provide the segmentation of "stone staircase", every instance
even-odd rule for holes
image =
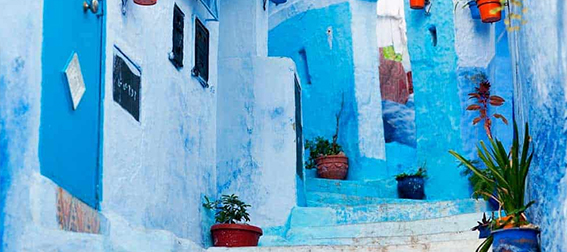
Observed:
[[[438,201],[397,199],[395,181],[374,181],[370,182],[354,181],[341,181],[310,178],[306,183],[306,198],[307,206],[293,208],[286,227],[265,228],[258,248],[210,248],[209,251],[307,251],[439,251],[474,251],[482,241],[478,239],[478,233],[470,231],[482,214],[490,210],[485,202],[472,200]]]

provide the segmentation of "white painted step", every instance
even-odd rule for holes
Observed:
[[[391,246],[293,246],[271,247],[255,247],[233,248],[210,248],[206,251],[213,252],[459,252],[474,251],[482,241],[477,239],[473,240],[461,240],[423,244],[416,243],[412,244],[397,245]]]
[[[291,227],[302,226],[308,227],[321,226],[329,226],[347,224],[372,223],[382,222],[409,221],[440,218],[462,214],[475,213],[482,213],[490,210],[485,202],[467,199],[450,201],[423,201],[411,200],[389,199],[379,199],[385,202],[375,205],[347,206],[338,205],[323,207],[296,207],[292,210],[291,217]]]
[[[480,213],[472,213],[445,217],[436,219],[432,219],[400,222],[386,222],[358,224],[312,227],[294,227],[288,231],[286,238],[290,240],[305,239],[344,238],[375,237],[407,236],[436,234],[443,233],[452,233],[469,231],[471,227],[475,226],[476,222],[483,215]]]

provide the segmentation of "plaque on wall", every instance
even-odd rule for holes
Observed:
[[[141,69],[133,62],[119,49],[115,46],[113,62],[113,100],[117,103],[138,121],[140,121],[141,82]]]
[[[80,66],[79,59],[77,53],[73,53],[73,54],[64,71],[67,81],[70,93],[72,100],[73,109],[76,110],[86,90],[86,88]]]

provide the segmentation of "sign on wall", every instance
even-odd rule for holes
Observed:
[[[64,71],[67,81],[73,104],[73,109],[76,110],[86,90],[86,88],[83,77],[77,53],[73,53],[73,55],[67,65]]]
[[[141,86],[141,69],[134,63],[119,49],[115,46],[113,65],[113,100],[117,103],[134,117],[138,122],[140,116]]]

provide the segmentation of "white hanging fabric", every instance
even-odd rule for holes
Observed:
[[[404,7],[404,0],[379,0],[377,3],[377,25],[376,29],[378,45],[379,48],[383,47],[392,46],[397,54],[401,54],[403,59],[402,63],[407,71],[411,71],[411,68],[409,60],[407,45],[406,26]]]

